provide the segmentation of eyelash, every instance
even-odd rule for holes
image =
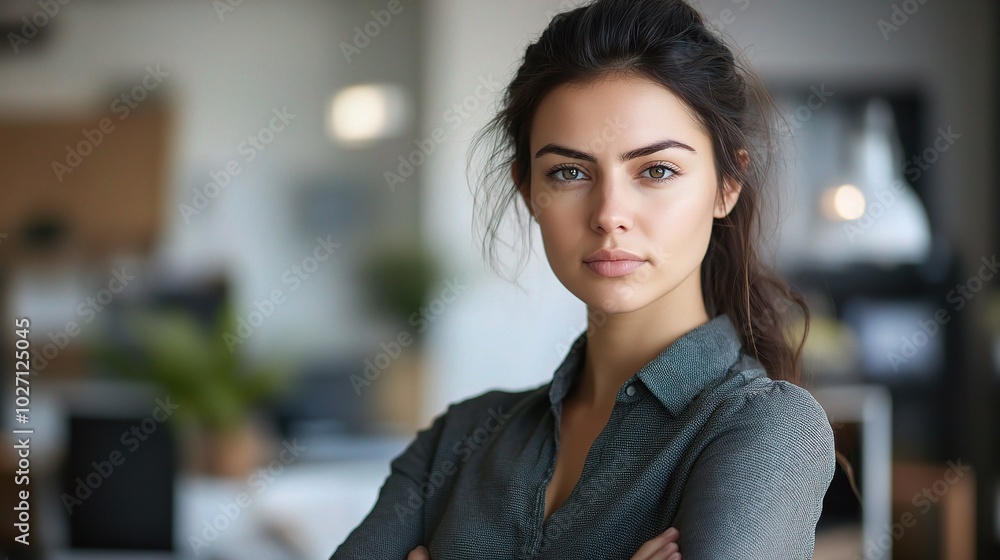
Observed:
[[[648,177],[655,182],[660,183],[671,181],[681,174],[679,168],[673,164],[666,162],[655,162],[640,171],[642,173],[653,168],[661,167],[672,172],[671,176],[659,178]],[[567,169],[576,169],[582,173],[586,172],[575,165],[563,163],[564,164],[558,164],[548,171],[545,175],[555,182],[564,184],[573,182],[574,180],[558,179],[557,174],[561,171]]]

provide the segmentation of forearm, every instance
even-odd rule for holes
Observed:
[[[365,559],[369,558],[402,559],[423,540],[423,526],[422,503],[407,498],[414,486],[410,480],[395,472],[388,477],[380,490],[376,504],[365,518],[350,534],[331,556],[331,560]]]
[[[412,549],[423,543],[425,535],[424,518],[424,502],[421,486],[423,478],[433,460],[447,413],[437,416],[429,427],[419,432],[404,452],[390,462],[390,474],[381,487],[375,505],[365,518],[336,550],[330,560],[372,559],[403,560]]]

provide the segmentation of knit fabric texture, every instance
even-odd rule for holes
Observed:
[[[684,560],[777,559],[812,559],[816,524],[835,469],[834,435],[825,411],[806,389],[782,380],[770,379],[758,361],[746,353],[728,314],[720,314],[675,340],[620,387],[610,418],[587,454],[580,479],[564,503],[543,522],[546,489],[555,469],[562,402],[582,371],[586,345],[586,330],[577,337],[549,383],[521,392],[493,390],[450,405],[394,459],[372,510],[331,556],[331,560],[404,560],[417,545],[427,546],[432,560],[505,559],[629,559],[644,543],[672,526],[679,528],[679,546]]]

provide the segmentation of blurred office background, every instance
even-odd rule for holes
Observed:
[[[472,205],[464,164],[470,136],[485,122],[523,52],[554,14],[583,3],[569,0],[235,1],[10,0],[0,10],[0,274],[4,379],[0,546],[8,558],[326,558],[368,512],[393,458],[446,405],[493,388],[523,390],[546,383],[585,323],[583,306],[559,284],[546,265],[539,237],[516,287],[487,271],[471,233]],[[998,27],[1000,11],[991,0],[867,1],[705,0],[695,3],[712,25],[733,39],[776,95],[793,130],[781,203],[783,227],[772,242],[778,265],[808,297],[813,311],[806,382],[827,410],[858,481],[860,503],[839,467],[818,527],[816,558],[1000,558],[1000,300],[995,282],[999,203],[996,193]],[[32,370],[17,390],[18,350],[28,350]],[[29,547],[14,540],[30,529]]]

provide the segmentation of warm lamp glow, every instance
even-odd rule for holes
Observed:
[[[832,221],[840,221],[855,220],[861,217],[866,209],[866,200],[864,194],[856,185],[846,184],[827,189],[823,194],[821,201],[821,208],[824,215]]]
[[[396,86],[385,84],[368,84],[348,87],[337,93],[331,100],[328,123],[328,129],[331,135],[338,140],[347,143],[359,143],[392,136],[399,133],[405,126],[408,115],[408,98],[404,90]]]

